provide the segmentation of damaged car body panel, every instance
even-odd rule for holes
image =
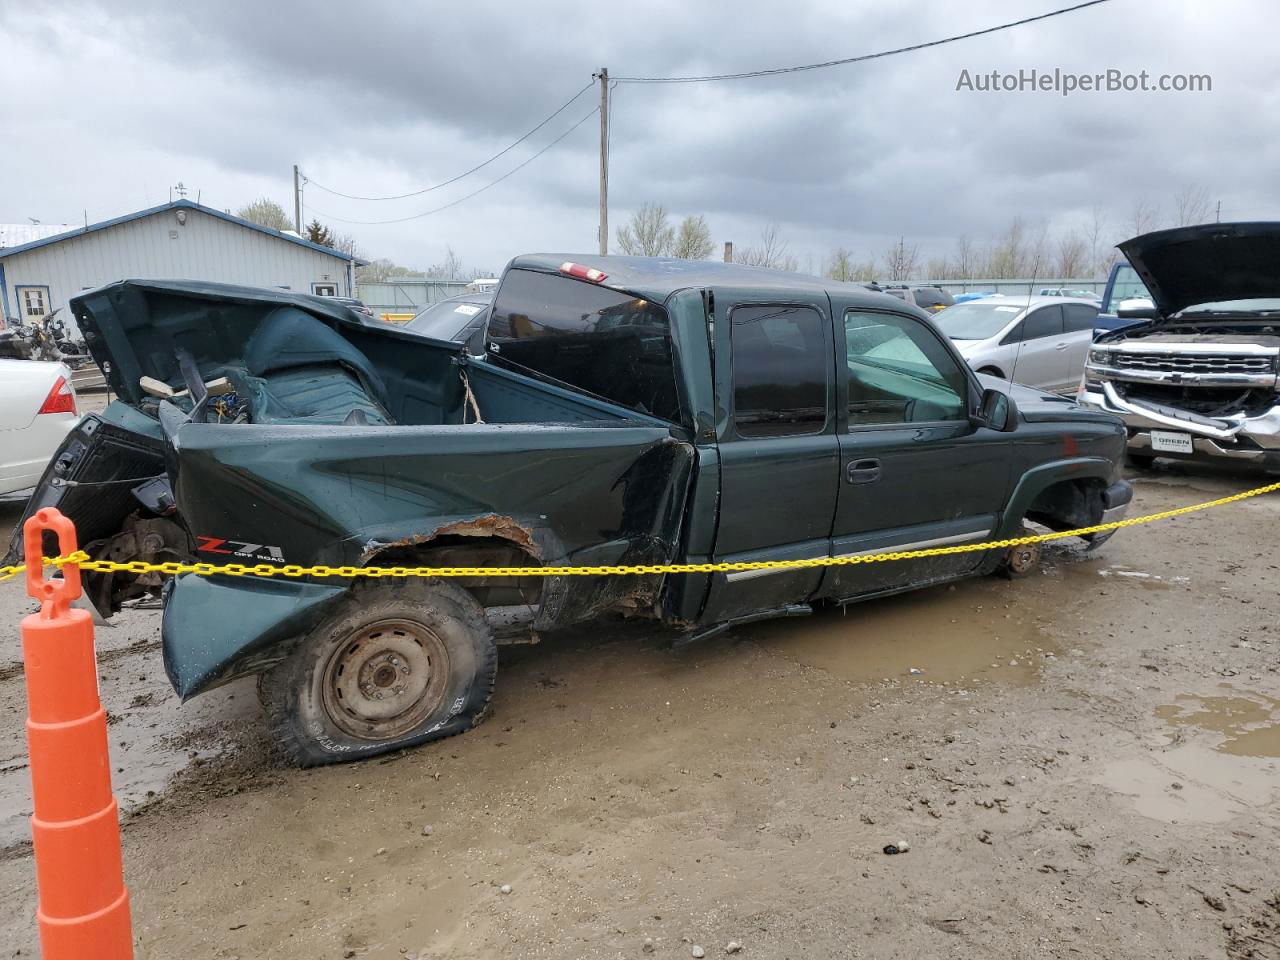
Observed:
[[[250,561],[231,548],[237,543],[259,546],[251,561],[273,559],[285,564],[344,566],[486,565],[496,543],[508,543],[535,569],[538,564],[648,564],[669,562],[674,556],[692,450],[659,428],[637,426],[603,430],[474,423],[464,431],[443,427],[388,427],[344,429],[341,439],[316,437],[315,428],[184,424],[173,439],[178,461],[176,491],[187,525],[201,537],[196,558],[215,562]],[[535,629],[549,629],[578,622],[611,607],[636,587],[627,577],[551,578],[540,588]],[[164,633],[181,634],[189,620],[177,614],[198,577],[180,576],[170,598]],[[242,631],[249,654],[257,651],[256,629]],[[166,644],[169,660],[185,656],[181,644]],[[495,565],[522,565],[500,550]],[[222,667],[217,675],[228,680],[240,672]],[[198,623],[204,612],[194,608],[189,615]]]
[[[1144,323],[1098,336],[1091,351],[1079,397],[1084,403],[1120,416],[1127,425],[1129,457],[1141,463],[1156,456],[1252,463],[1273,471],[1280,469],[1280,269],[1280,223],[1259,222],[1183,227],[1140,236],[1119,245],[1148,288],[1155,308],[1143,314]]]
[[[119,400],[84,421],[53,462],[32,504],[59,506],[91,535],[91,557],[295,566],[467,568],[461,577],[400,580],[312,576],[179,575],[164,585],[163,648],[170,679],[183,699],[246,674],[260,674],[284,741],[304,762],[326,762],[457,732],[482,716],[496,661],[486,649],[610,614],[651,618],[693,637],[762,617],[792,615],[997,569],[1007,552],[993,549],[895,563],[642,576],[544,576],[543,567],[795,560],[968,542],[1015,533],[1027,518],[1061,530],[1122,515],[1130,497],[1118,469],[1125,431],[1116,418],[1037,391],[979,378],[921,310],[859,286],[737,265],[636,257],[587,258],[545,254],[517,258],[507,267],[491,308],[485,355],[359,319],[315,298],[207,283],[120,281],[72,300],[77,320]],[[153,574],[86,575],[90,594],[103,614],[155,588]],[[457,657],[478,685],[446,694],[422,679]],[[432,701],[419,726],[397,727],[401,699],[420,695]],[[386,610],[392,627],[358,627],[365,610]],[[332,640],[334,624],[355,624],[351,642]],[[528,568],[528,576],[485,575],[496,568]]]

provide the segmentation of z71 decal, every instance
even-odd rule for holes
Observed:
[[[195,552],[229,555],[256,559],[261,558],[271,559],[283,562],[282,550],[277,546],[268,545],[197,535],[198,544]]]

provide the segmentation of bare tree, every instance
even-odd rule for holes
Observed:
[[[668,221],[668,213],[663,205],[646,202],[632,215],[630,222],[616,231],[616,244],[624,254],[646,256],[669,256],[675,244],[675,233]]]
[[[954,256],[951,258],[953,279],[967,280],[975,277],[974,269],[977,265],[978,253],[974,249],[970,238],[963,234],[957,238]]]
[[[987,276],[998,279],[1024,277],[1028,273],[1032,261],[1031,250],[1032,242],[1028,239],[1025,221],[1019,216],[1014,216],[1002,237],[995,242],[991,249],[986,271]]]
[[[851,281],[855,279],[855,266],[851,252],[845,248],[841,247],[833,251],[828,260],[824,273],[826,277],[839,281]]]
[[[747,248],[736,253],[736,260],[740,263],[747,265],[772,268],[795,272],[799,266],[797,259],[789,253],[789,243],[782,238],[779,225],[775,223],[771,223],[762,230],[760,245]]]
[[[1189,184],[1175,193],[1173,200],[1174,214],[1174,226],[1183,226],[1209,222],[1212,207],[1207,190],[1203,187]]]
[[[343,234],[332,234],[333,241],[331,245],[336,250],[353,257],[362,258],[362,254],[354,238],[349,235]]]
[[[1151,231],[1157,228],[1159,219],[1159,209],[1144,198],[1136,198],[1132,204],[1128,218],[1125,225],[1130,237],[1134,237]]]
[[[904,237],[900,237],[886,252],[883,259],[888,279],[892,281],[903,281],[911,279],[917,268],[919,257],[918,244],[907,244]]]
[[[1051,266],[1051,244],[1047,219],[1042,218],[1037,225],[1033,227],[1028,238],[1027,251],[1027,270],[1033,278],[1044,276]]]
[[[1057,238],[1056,255],[1053,273],[1057,278],[1084,278],[1088,272],[1089,252],[1086,240],[1077,231],[1073,230]]]
[[[379,258],[357,268],[356,277],[358,282],[380,282],[400,277],[421,276],[420,272],[407,267],[401,266],[386,258]]]
[[[1100,205],[1096,204],[1091,209],[1089,225],[1086,229],[1086,239],[1089,259],[1088,268],[1096,278],[1108,274],[1114,256],[1103,239],[1108,229],[1105,216]]]
[[[947,257],[940,257],[930,258],[926,263],[924,271],[926,279],[937,280],[946,280],[951,279],[952,267]]]
[[[681,223],[674,242],[673,256],[684,259],[702,260],[710,257],[714,249],[709,228],[703,216],[688,215]]]
[[[294,229],[294,222],[282,206],[269,198],[263,197],[239,209],[236,215],[258,225],[281,231]]]

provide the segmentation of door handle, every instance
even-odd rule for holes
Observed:
[[[1070,345],[1066,342],[1055,345],[1055,350],[1061,351],[1066,349]]]
[[[850,462],[847,467],[847,481],[852,484],[858,484],[874,482],[880,478],[881,468],[881,462],[877,459],[861,459]]]

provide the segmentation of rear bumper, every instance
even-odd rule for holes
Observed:
[[[201,577],[189,574],[177,576],[166,585],[161,634],[164,662],[168,678],[182,700],[242,676],[263,671],[283,659],[291,649],[291,641],[305,633],[323,616],[330,604],[346,593],[346,587],[333,587],[296,580],[271,580],[249,577]]]
[[[1123,399],[1109,383],[1102,381],[1099,389],[1091,383],[1079,398],[1083,404],[1115,414],[1122,419],[1128,431],[1128,451],[1135,454],[1189,460],[1219,460],[1227,462],[1246,462],[1273,468],[1280,467],[1280,404],[1257,416],[1249,417],[1241,415],[1223,418],[1209,418],[1168,407],[1159,407]],[[1190,434],[1192,453],[1178,453],[1154,450],[1151,435],[1153,430]]]

